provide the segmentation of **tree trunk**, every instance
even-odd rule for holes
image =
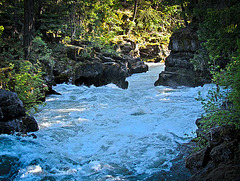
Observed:
[[[18,9],[18,5],[17,0],[15,0],[14,3],[14,24],[13,31],[13,35],[15,35],[19,34],[18,27],[19,16]]]
[[[29,57],[30,50],[32,42],[34,30],[34,0],[24,0],[24,33],[23,42],[25,58],[27,60]]]
[[[71,4],[72,8],[71,6],[70,18],[70,22],[71,36],[71,40],[73,40],[75,36],[76,30],[76,13],[75,4]]]
[[[136,17],[137,9],[138,0],[135,0],[134,8],[134,12],[133,16],[132,21],[134,21]]]
[[[38,0],[37,7],[37,9],[35,17],[35,29],[38,30],[41,25],[41,17],[43,5],[43,1],[42,0]]]
[[[188,24],[186,16],[185,8],[183,3],[181,3],[182,12],[183,14],[184,22],[185,26],[188,26]]]

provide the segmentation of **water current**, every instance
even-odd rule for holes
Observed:
[[[78,86],[62,84],[54,87],[56,91],[63,95],[52,95],[47,98],[46,106],[40,108],[39,112],[34,115],[39,124],[40,130],[36,132],[37,140],[30,137],[21,138],[16,136],[0,135],[0,155],[6,155],[16,157],[20,163],[15,173],[14,180],[34,181],[37,180],[58,180],[62,181],[69,180],[145,180],[149,178],[154,174],[163,170],[169,170],[172,165],[171,160],[175,159],[179,153],[176,148],[180,144],[188,141],[185,134],[190,134],[196,129],[195,120],[201,115],[202,111],[200,103],[195,100],[198,95],[198,91],[207,92],[210,85],[195,88],[181,87],[174,89],[163,86],[154,87],[154,83],[157,79],[159,74],[164,68],[164,64],[149,64],[150,71],[146,73],[135,74],[128,78],[129,88],[125,90],[119,88],[112,84],[100,87],[94,87]]]

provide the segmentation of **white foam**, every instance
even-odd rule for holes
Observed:
[[[9,154],[17,153],[20,160],[24,163],[21,175],[25,175],[24,179],[38,178],[35,172],[47,176],[49,175],[64,179],[66,175],[71,176],[78,180],[83,180],[87,178],[91,180],[106,179],[110,180],[125,179],[129,173],[132,176],[140,174],[150,175],[163,169],[168,170],[171,166],[171,160],[175,158],[178,153],[176,149],[178,143],[184,142],[185,133],[189,134],[196,129],[195,120],[202,114],[201,104],[194,99],[198,96],[198,91],[206,92],[212,85],[207,85],[203,87],[191,88],[182,87],[178,89],[173,89],[162,86],[154,87],[153,84],[157,80],[159,72],[164,69],[162,64],[151,64],[149,73],[136,74],[128,78],[129,84],[129,89],[124,90],[119,88],[112,84],[106,86],[100,87],[91,86],[91,87],[62,84],[54,87],[54,89],[63,95],[53,95],[47,98],[47,105],[35,116],[40,126],[40,130],[35,134],[39,137],[35,140],[27,137],[25,141],[12,138],[15,143],[8,147],[2,147],[1,154],[9,151]],[[17,179],[21,180],[20,175]]]

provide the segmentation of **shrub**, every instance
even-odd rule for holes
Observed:
[[[15,64],[11,63],[10,62],[9,67],[1,68],[0,69],[0,88],[15,92],[19,95],[18,96],[23,102],[27,110],[33,108],[36,110],[38,104],[42,103],[42,99],[44,98],[45,94],[44,95],[43,81],[41,77],[42,75],[41,71],[37,65],[33,65],[31,62],[27,61],[19,61],[14,61]]]
[[[236,129],[240,129],[240,47],[237,52],[237,56],[232,58],[231,62],[226,66],[226,68],[214,73],[213,76],[213,80],[217,87],[209,91],[206,97],[207,98],[203,98],[199,92],[199,98],[196,99],[201,102],[206,113],[203,117],[201,127],[203,136],[202,135],[194,140],[198,142],[198,147],[200,148],[206,145],[207,141],[204,135],[213,127],[217,126],[228,125],[234,125]]]

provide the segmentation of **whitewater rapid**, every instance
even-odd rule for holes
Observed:
[[[47,98],[46,102],[46,106],[40,108],[38,113],[34,115],[39,124],[40,130],[36,133],[37,139],[26,137],[24,138],[15,136],[1,135],[0,155],[10,155],[18,158],[20,163],[14,176],[14,180],[22,180],[26,181],[39,180],[137,180],[143,180],[162,170],[169,170],[172,164],[171,160],[177,157],[179,153],[176,149],[179,144],[190,141],[186,137],[196,130],[195,120],[200,116],[203,111],[200,103],[195,100],[198,96],[198,91],[206,93],[211,85],[193,88],[181,87],[177,89],[161,86],[154,87],[154,83],[157,79],[159,74],[164,68],[164,64],[149,64],[150,69],[147,73],[135,74],[128,78],[129,88],[125,90],[119,88],[112,84],[100,87],[94,87],[78,86],[62,84],[54,87],[54,89],[63,95],[52,95]]]

